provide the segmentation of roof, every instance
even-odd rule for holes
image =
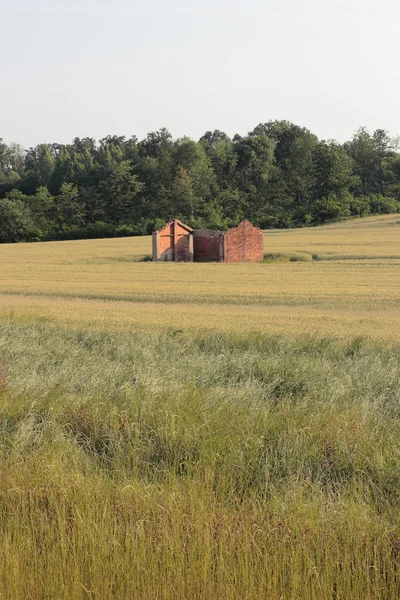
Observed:
[[[165,225],[158,230],[156,231],[161,231],[167,227],[175,222],[181,226],[182,228],[186,229],[189,233],[193,232],[193,229],[189,226],[188,226],[178,219],[172,219],[165,224]]]

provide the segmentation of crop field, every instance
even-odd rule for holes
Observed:
[[[135,238],[14,245],[5,245],[0,248],[2,266],[0,276],[0,311],[34,321],[39,318],[94,328],[143,329],[174,329],[244,333],[315,334],[342,338],[360,336],[397,340],[400,334],[400,314],[398,307],[400,296],[400,215],[364,219],[320,228],[265,233],[266,262],[262,264],[157,264],[139,261],[151,252],[151,238]]]
[[[110,239],[0,246],[0,600],[200,600],[399,600],[400,584],[400,215],[391,215],[350,221],[313,229],[265,232],[265,261],[260,264],[155,264],[144,260],[151,252],[151,238]]]

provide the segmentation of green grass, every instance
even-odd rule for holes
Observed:
[[[372,343],[362,338],[343,343],[330,339],[219,335],[192,336],[179,330],[156,333],[93,332],[82,329],[66,329],[45,322],[27,325],[5,317],[0,325],[0,357],[6,360],[8,383],[0,392],[0,599],[188,599],[349,600],[398,600],[400,585],[400,467],[400,347]]]
[[[303,252],[287,253],[289,252],[276,252],[272,253],[264,253],[264,262],[268,263],[273,262],[310,262],[313,260],[313,256],[309,253]]]

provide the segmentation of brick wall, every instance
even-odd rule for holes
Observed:
[[[224,237],[224,262],[261,262],[264,257],[264,238],[262,230],[253,226],[249,221],[245,220],[240,223],[238,227],[228,230]]]
[[[153,260],[170,261],[223,262],[261,262],[264,257],[264,239],[263,232],[246,220],[241,222],[238,226],[225,233],[213,230],[193,230],[175,219],[153,234]]]
[[[211,230],[194,230],[193,235],[194,259],[195,262],[221,262],[223,259],[223,232]]]
[[[175,261],[182,262],[189,262],[193,260],[193,235],[184,230],[180,230],[176,235],[175,252]]]
[[[158,260],[167,261],[174,261],[173,232],[173,223],[168,223],[159,233],[159,255]]]
[[[153,233],[153,260],[160,261],[189,261],[193,260],[193,237],[191,232],[176,219],[166,224],[161,230]]]

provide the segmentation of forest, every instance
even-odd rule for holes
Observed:
[[[400,212],[400,164],[399,141],[382,128],[372,132],[363,127],[358,129],[350,141],[341,144],[333,140],[321,140],[307,129],[286,121],[270,121],[259,125],[245,136],[236,135],[232,138],[220,130],[206,132],[197,142],[187,137],[176,139],[165,129],[150,133],[142,141],[136,137],[108,136],[98,141],[91,138],[75,138],[71,144],[40,144],[25,151],[18,143],[7,144],[0,138],[0,243],[27,241],[119,237],[149,234],[172,216],[180,218],[192,226],[226,229],[246,217],[262,228],[291,228],[317,225],[354,216]]]

